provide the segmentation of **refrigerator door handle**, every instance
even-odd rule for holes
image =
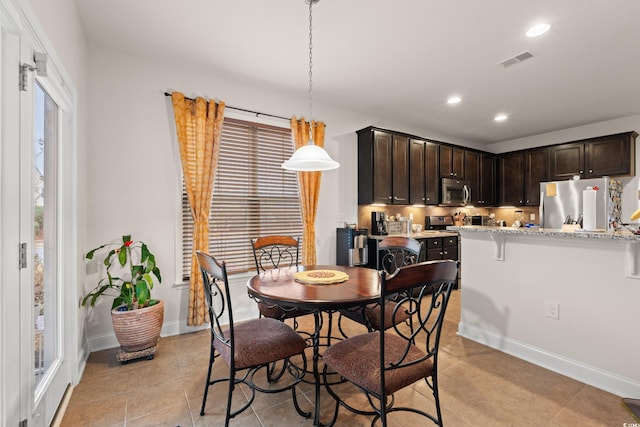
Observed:
[[[545,192],[541,191],[540,195],[539,210],[539,224],[540,228],[544,228],[544,200]]]

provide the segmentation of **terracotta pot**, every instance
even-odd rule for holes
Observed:
[[[117,311],[117,309],[112,310],[112,321],[115,333],[118,340],[123,351],[128,352],[132,352],[144,350],[155,346],[159,339],[164,317],[164,302],[160,300],[158,304],[140,309],[128,311]]]

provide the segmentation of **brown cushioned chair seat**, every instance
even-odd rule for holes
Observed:
[[[367,325],[367,320],[369,325],[375,330],[380,330],[380,322],[379,303],[367,305],[364,310],[364,314],[362,308],[341,310],[341,314],[359,323]],[[385,324],[384,330],[386,330],[397,324],[401,323],[409,319],[410,317],[404,309],[399,309],[394,318],[393,312],[398,303],[389,300],[385,305]],[[367,318],[365,322],[364,316]]]
[[[291,328],[283,322],[270,318],[258,318],[234,325],[235,351],[235,368],[240,369],[269,363],[299,354],[306,348],[306,342]],[[212,344],[226,362],[230,364],[231,348],[216,339]],[[228,330],[224,330],[225,336],[228,336]]]
[[[379,354],[380,340],[379,332],[375,332],[352,337],[334,344],[323,352],[323,361],[340,375],[352,382],[367,390],[380,394],[380,358]],[[385,379],[385,394],[388,395],[419,380],[430,376],[433,368],[433,363],[430,358],[414,365],[403,368],[387,371]],[[400,359],[407,345],[407,341],[396,335],[385,332],[385,364]],[[409,362],[425,356],[424,352],[412,345],[404,362]]]

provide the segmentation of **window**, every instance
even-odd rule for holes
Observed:
[[[255,266],[250,239],[266,235],[281,234],[301,237],[303,231],[297,177],[296,173],[282,169],[280,165],[294,153],[290,129],[229,118],[225,117],[221,137],[219,160],[216,172],[209,222],[209,252],[219,260],[224,260],[230,273],[254,270]],[[182,201],[183,280],[188,280],[190,274],[193,230],[193,221],[185,189],[183,184]]]

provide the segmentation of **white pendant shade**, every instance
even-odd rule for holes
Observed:
[[[282,168],[295,171],[321,171],[332,170],[337,168],[341,165],[332,159],[324,149],[310,142],[310,143],[299,148],[294,152],[290,159],[286,161],[282,164]]]

